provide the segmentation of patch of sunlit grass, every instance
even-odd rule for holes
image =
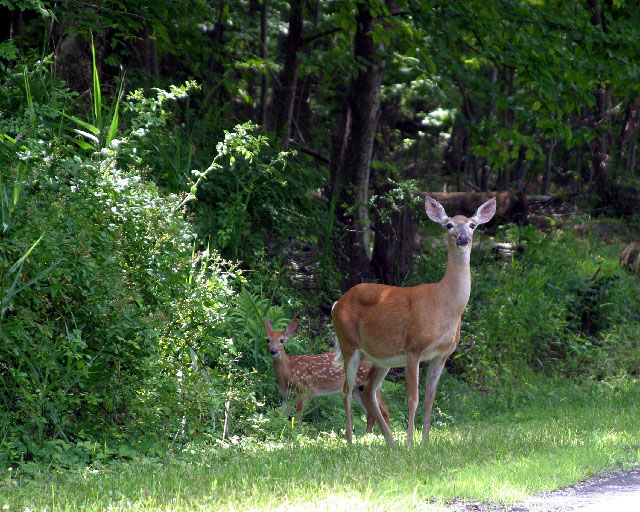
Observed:
[[[607,468],[632,466],[640,463],[640,433],[636,427],[638,410],[635,400],[640,384],[633,382],[614,392],[567,401],[559,388],[553,398],[535,402],[526,408],[503,412],[480,420],[459,422],[435,428],[427,445],[408,449],[403,445],[387,446],[379,435],[359,436],[354,446],[347,446],[341,435],[326,432],[313,439],[301,436],[291,441],[268,444],[245,442],[228,447],[197,446],[161,460],[144,458],[79,469],[40,470],[28,476],[4,473],[0,481],[0,509],[12,511],[36,510],[101,512],[138,511],[269,510],[280,511],[314,510],[417,511],[436,511],[453,501],[487,502],[506,505],[522,501],[531,494],[572,484]]]

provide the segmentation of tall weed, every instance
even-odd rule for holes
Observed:
[[[81,148],[93,152],[109,146],[116,136],[120,118],[119,114],[120,102],[124,86],[124,76],[121,77],[118,93],[114,97],[110,108],[106,110],[103,103],[101,87],[96,60],[95,48],[92,35],[91,40],[92,64],[91,115],[92,121],[88,122],[62,111],[63,116],[72,121],[78,127],[70,129],[82,138],[71,137],[70,140]]]
[[[620,335],[622,331],[635,332],[638,328],[638,302],[630,300],[633,293],[625,272],[611,265],[592,281],[596,269],[602,265],[602,256],[598,254],[598,246],[569,233],[559,231],[546,235],[529,226],[525,228],[509,227],[504,232],[505,238],[524,250],[507,261],[497,260],[475,271],[470,307],[463,319],[463,341],[452,363],[452,367],[480,384],[489,384],[497,379],[507,382],[519,381],[522,375],[531,371],[569,375],[588,375],[607,360],[608,374],[628,371],[631,365],[616,354],[620,351],[626,354],[632,352],[637,363],[637,342]]]

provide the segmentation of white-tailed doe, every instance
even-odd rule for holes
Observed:
[[[473,232],[478,225],[488,222],[494,215],[496,208],[495,199],[491,199],[480,206],[471,219],[463,216],[448,217],[442,204],[427,196],[425,206],[428,217],[443,226],[447,234],[448,255],[446,273],[440,282],[405,288],[376,284],[359,284],[348,290],[334,306],[332,316],[347,376],[343,399],[346,415],[346,433],[348,444],[352,443],[351,405],[357,370],[362,361],[374,362],[370,380],[364,392],[387,442],[394,443],[393,438],[376,405],[376,394],[372,391],[377,390],[391,367],[405,366],[408,392],[409,420],[407,439],[408,446],[413,445],[414,420],[419,397],[418,388],[419,365],[421,361],[429,360],[424,405],[423,443],[428,439],[431,412],[438,382],[447,358],[459,343],[461,318],[469,299],[471,286],[470,259]]]
[[[300,413],[307,402],[316,397],[335,394],[343,392],[345,381],[344,367],[334,365],[335,356],[334,352],[311,355],[289,356],[284,349],[287,338],[296,332],[298,324],[295,320],[290,323],[284,331],[273,331],[269,317],[264,320],[267,337],[267,344],[270,354],[273,358],[274,370],[280,393],[283,399],[283,412],[288,413],[290,397],[295,396],[296,400],[296,412]],[[352,389],[357,401],[364,407],[367,414],[367,425],[366,432],[371,434],[375,421],[375,417],[369,404],[365,401],[361,391],[368,381],[369,373],[372,367],[371,363],[360,363],[355,374]],[[381,399],[380,392],[376,390],[376,397],[380,404],[382,416],[386,426],[389,420],[387,407]]]

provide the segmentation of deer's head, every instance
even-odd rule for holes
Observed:
[[[447,234],[447,242],[450,249],[453,249],[468,262],[468,258],[472,245],[473,234],[478,225],[489,222],[494,215],[496,210],[496,202],[495,198],[491,198],[480,206],[474,215],[470,218],[460,215],[449,217],[446,213],[444,207],[436,200],[427,196],[425,203],[426,212],[431,220],[440,224],[445,230]]]
[[[271,322],[269,318],[265,318],[264,322],[267,338],[267,347],[271,356],[275,358],[280,358],[285,353],[284,348],[287,338],[296,332],[298,325],[297,321],[294,320],[288,324],[284,331],[273,331]]]

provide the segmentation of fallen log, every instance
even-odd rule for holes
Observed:
[[[631,243],[623,250],[619,262],[622,267],[634,273],[640,273],[640,245],[635,243]]]
[[[437,200],[444,206],[446,211],[467,216],[472,215],[479,205],[491,198],[496,198],[496,215],[500,222],[514,222],[526,225],[528,216],[532,207],[538,207],[554,201],[554,197],[545,195],[526,195],[522,192],[506,191],[483,192],[471,191],[469,192],[416,192],[421,196],[430,196]]]

